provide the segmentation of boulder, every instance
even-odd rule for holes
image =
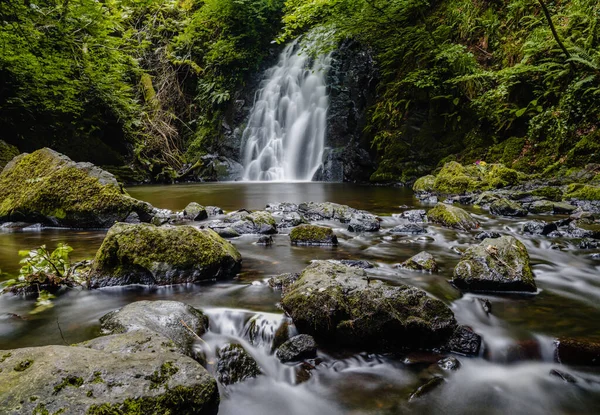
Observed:
[[[277,233],[276,221],[270,212],[262,211],[250,212],[245,210],[229,213],[224,219],[213,221],[206,225],[223,237],[233,237],[245,234],[273,234]]]
[[[208,213],[205,207],[195,202],[191,202],[184,208],[183,215],[185,219],[193,221],[200,221],[208,218]]]
[[[380,220],[374,215],[365,211],[355,209],[345,205],[327,202],[320,203],[312,202],[302,203],[298,205],[298,212],[306,219],[310,221],[335,220],[345,224],[350,223],[349,228],[352,227],[351,231],[363,232],[364,231],[377,231],[380,227]]]
[[[452,281],[454,285],[461,289],[471,291],[518,291],[533,292],[537,290],[526,247],[518,240],[511,236],[503,236],[495,239],[485,239],[478,245],[468,248],[455,268]]]
[[[522,232],[526,234],[539,235],[548,235],[559,228],[556,223],[550,223],[540,220],[533,220],[525,222],[522,226]]]
[[[590,341],[585,339],[561,338],[556,343],[555,357],[557,362],[570,365],[593,366],[600,366],[600,343]]]
[[[409,210],[402,212],[401,217],[408,220],[410,222],[415,223],[419,223],[426,222],[427,220],[426,211],[422,209],[417,209],[413,210]]]
[[[337,245],[338,241],[336,236],[331,228],[314,225],[305,224],[293,228],[290,233],[290,240],[293,245]]]
[[[423,290],[402,285],[390,286],[380,281],[368,278],[364,270],[326,261],[314,261],[286,291],[281,300],[282,307],[289,314],[300,333],[310,334],[320,343],[325,343],[343,347],[358,347],[373,350],[393,350],[397,348],[432,348],[445,343],[453,332],[456,324],[452,311],[442,302],[427,295]]]
[[[205,209],[209,217],[210,216],[215,216],[223,214],[224,212],[220,207],[214,206],[206,206]]]
[[[178,414],[217,414],[219,395],[215,380],[201,365],[189,357],[173,352],[153,353],[146,352],[132,353],[113,353],[81,347],[57,346],[45,346],[2,351],[0,362],[0,412],[4,414],[127,414],[131,413]]]
[[[466,231],[478,228],[479,226],[479,222],[463,209],[442,203],[438,203],[434,208],[429,210],[427,214],[428,219],[432,222],[448,228],[458,229]]]
[[[285,292],[285,290],[295,282],[299,277],[299,273],[285,273],[270,278],[268,281],[269,286],[275,289],[279,289]]]
[[[427,233],[425,227],[420,224],[416,223],[407,223],[405,224],[401,224],[396,226],[392,228],[389,232],[393,234],[406,235],[415,235],[420,234]]]
[[[431,193],[434,189],[434,185],[436,178],[432,175],[428,175],[418,178],[414,183],[412,188],[414,192],[418,194],[421,193]]]
[[[552,213],[554,209],[554,203],[550,201],[546,200],[541,200],[539,201],[534,201],[534,202],[530,204],[528,208],[529,212],[536,214],[545,214]]]
[[[113,175],[89,163],[76,163],[69,158],[48,148],[44,148],[29,154],[21,154],[8,163],[0,175],[0,222],[13,221],[21,221],[33,223],[42,223],[53,226],[85,228],[107,228],[119,221],[124,221],[131,213],[136,213],[140,221],[149,222],[154,214],[152,206],[130,197],[121,187]]]
[[[148,331],[157,333],[172,342],[180,353],[197,358],[193,346],[198,337],[204,334],[208,327],[208,318],[200,311],[184,303],[173,301],[138,301],[127,305],[121,309],[108,313],[100,319],[102,332],[111,335],[141,331]],[[103,337],[82,344],[87,347],[98,348],[98,344],[103,343]]]
[[[276,357],[282,362],[287,362],[296,361],[313,358],[317,356],[317,344],[312,336],[305,334],[300,334],[291,338],[282,344],[276,351]]]
[[[503,216],[512,216],[523,217],[528,214],[527,210],[522,207],[519,203],[503,198],[501,198],[493,202],[490,206],[490,212],[493,214]]]
[[[438,272],[438,267],[437,263],[432,255],[425,251],[423,251],[417,254],[402,263],[397,267],[401,268],[413,270],[433,272]]]
[[[248,354],[246,350],[239,344],[229,344],[218,350],[218,361],[216,367],[217,380],[224,385],[229,385],[243,381],[247,379],[254,378],[261,374],[260,368],[254,358]]]
[[[449,351],[468,356],[478,356],[482,341],[481,337],[470,328],[463,325],[456,326],[456,328],[452,336],[444,348]]]
[[[163,285],[198,282],[203,280],[218,279],[233,277],[239,271],[241,264],[241,256],[235,247],[211,230],[200,230],[191,226],[168,226],[158,227],[148,224],[130,224],[118,223],[110,229],[96,255],[90,275],[91,285],[95,287],[134,284]]]

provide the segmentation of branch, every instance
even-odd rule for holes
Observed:
[[[561,49],[566,56],[567,60],[571,58],[570,54],[565,46],[562,42],[560,38],[552,21],[551,16],[547,7],[543,0],[538,0],[543,10],[545,16],[554,38]],[[574,70],[576,69],[574,64],[571,60],[569,63],[572,69]]]

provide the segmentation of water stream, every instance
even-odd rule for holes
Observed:
[[[262,87],[257,93],[242,140],[243,146],[244,180],[253,181],[310,181],[321,165],[324,148],[328,99],[325,82],[325,75],[330,62],[330,55],[324,55],[312,60],[297,40],[285,47],[276,65],[267,71]]]
[[[87,291],[73,290],[57,298],[55,307],[37,315],[29,315],[33,301],[9,295],[0,297],[0,349],[64,343],[57,327],[59,323],[67,343],[75,343],[98,336],[100,316],[132,301],[166,299],[182,301],[204,310],[210,318],[210,331],[203,337],[208,346],[199,342],[196,347],[204,348],[211,362],[211,352],[229,342],[241,343],[258,362],[264,375],[221,389],[220,415],[341,414],[413,414],[434,413],[457,414],[596,414],[600,405],[600,372],[599,368],[566,366],[554,362],[554,339],[564,336],[600,341],[600,262],[589,257],[591,250],[581,250],[570,240],[559,241],[524,235],[519,231],[523,218],[499,218],[472,207],[466,207],[480,220],[484,229],[514,235],[524,242],[530,253],[539,293],[532,296],[462,294],[447,282],[460,258],[455,249],[477,243],[472,234],[429,226],[426,236],[392,236],[385,231],[399,223],[396,215],[408,207],[429,208],[413,198],[410,191],[394,188],[321,183],[255,183],[249,182],[137,187],[128,189],[131,195],[163,208],[182,209],[191,200],[232,210],[240,208],[261,209],[269,202],[332,201],[375,212],[382,217],[382,232],[356,235],[337,222],[328,222],[339,236],[339,247],[292,247],[286,234],[275,235],[273,247],[256,246],[257,236],[248,235],[231,240],[243,255],[243,269],[236,279],[211,283],[165,287],[124,287]],[[462,364],[458,371],[441,371],[435,363],[435,354],[388,355],[355,353],[320,348],[312,370],[300,364],[282,364],[272,353],[270,343],[284,316],[277,306],[281,293],[268,287],[267,277],[285,272],[298,272],[315,259],[367,259],[377,265],[371,275],[393,284],[401,283],[418,286],[450,305],[460,323],[469,325],[484,338],[484,351],[476,358],[457,357]],[[99,246],[106,231],[79,231],[55,229],[32,232],[0,232],[0,269],[13,274],[18,268],[17,251],[45,243],[51,246],[64,241],[74,246],[76,259],[90,256]],[[437,257],[441,270],[435,275],[396,269],[392,266],[425,249]],[[432,376],[443,376],[444,383],[421,399],[409,401],[410,394]],[[574,385],[549,374],[554,368],[570,374],[577,380]],[[488,299],[491,304],[492,314],[485,313],[478,299]],[[552,242],[562,242],[563,250],[551,249]]]

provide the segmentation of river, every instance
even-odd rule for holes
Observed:
[[[447,281],[460,257],[457,251],[477,242],[471,234],[429,226],[425,236],[393,236],[384,232],[399,222],[394,216],[407,208],[426,208],[407,189],[327,183],[265,183],[255,182],[132,187],[128,190],[131,195],[162,208],[181,210],[190,202],[219,206],[225,210],[262,209],[270,202],[332,201],[376,213],[383,219],[381,233],[354,234],[338,223],[331,222],[340,242],[339,247],[293,247],[285,234],[277,234],[271,247],[256,245],[257,236],[244,236],[232,240],[243,256],[242,272],[232,281],[165,287],[122,287],[89,291],[73,290],[55,299],[55,307],[39,314],[29,315],[33,301],[10,295],[0,297],[0,349],[79,342],[99,335],[99,317],[136,299],[166,299],[183,301],[206,311],[212,327],[204,339],[212,350],[229,341],[241,342],[257,360],[264,373],[257,378],[222,389],[220,415],[318,414],[483,413],[574,414],[597,413],[600,406],[600,369],[564,366],[554,362],[554,340],[564,336],[600,341],[600,262],[589,257],[591,250],[580,250],[572,241],[522,235],[519,223],[532,218],[499,218],[473,207],[466,207],[482,224],[482,228],[518,237],[528,247],[539,291],[533,296],[462,294]],[[269,341],[283,317],[277,306],[281,293],[269,288],[266,278],[284,272],[299,272],[313,259],[366,259],[377,265],[372,275],[393,284],[404,283],[422,288],[450,305],[459,323],[468,325],[483,337],[484,349],[478,358],[458,357],[462,367],[456,371],[439,371],[433,354],[416,353],[406,356],[382,355],[364,353],[352,354],[337,350],[319,350],[319,364],[308,373],[298,365],[281,364],[271,353]],[[39,231],[0,232],[0,267],[4,273],[15,274],[19,269],[17,251],[45,244],[51,247],[62,241],[74,247],[73,259],[90,258],[102,242],[105,231],[47,229]],[[437,275],[400,270],[392,266],[425,249],[436,257],[441,269]],[[410,394],[432,376],[444,376],[443,384],[423,397],[409,401]],[[264,341],[250,345],[247,334],[251,319],[255,320]],[[576,383],[568,383],[549,373],[553,368],[568,373],[576,379]],[[479,299],[488,299],[491,304],[491,315],[485,312]],[[562,243],[562,249],[551,249],[553,243]]]

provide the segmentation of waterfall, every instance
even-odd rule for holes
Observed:
[[[278,63],[267,71],[263,87],[257,92],[247,125],[242,137],[244,170],[244,180],[253,181],[310,181],[321,165],[323,157],[328,99],[325,82],[325,76],[331,60],[330,55],[323,55],[316,59],[311,59],[297,41],[287,45],[281,54]]]

